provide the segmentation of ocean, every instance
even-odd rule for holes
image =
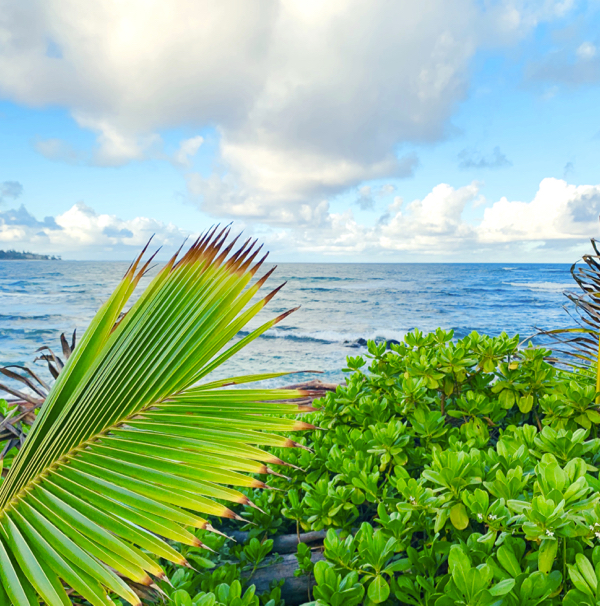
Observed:
[[[562,306],[566,301],[563,292],[568,289],[578,290],[569,273],[570,265],[519,264],[510,266],[498,264],[333,264],[280,264],[267,284],[274,287],[285,281],[286,285],[259,316],[263,321],[293,307],[302,307],[237,355],[218,371],[218,376],[280,371],[321,371],[321,375],[303,374],[279,380],[281,384],[316,378],[329,382],[341,380],[346,356],[366,352],[359,339],[398,340],[415,327],[426,332],[439,327],[453,330],[459,339],[473,330],[495,336],[504,331],[524,337],[532,335],[536,329],[568,326],[572,323]],[[60,353],[60,333],[70,334],[75,328],[81,336],[95,312],[112,291],[129,265],[125,262],[1,261],[0,266],[0,365],[32,363],[37,347],[48,346]]]

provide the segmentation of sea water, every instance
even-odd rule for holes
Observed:
[[[279,384],[319,378],[325,381],[341,381],[346,356],[367,352],[358,339],[399,340],[414,327],[426,332],[439,327],[453,330],[459,339],[473,330],[495,336],[504,331],[525,338],[535,333],[537,327],[546,329],[568,326],[573,323],[561,306],[565,303],[564,290],[578,290],[570,275],[570,265],[543,264],[331,264],[281,264],[263,289],[264,293],[284,282],[285,286],[252,324],[249,329],[293,307],[302,307],[238,354],[216,372],[219,377],[262,372],[318,370],[320,375],[302,374],[279,380]],[[70,334],[76,328],[80,336],[97,310],[110,294],[128,267],[126,262],[2,261],[0,265],[0,365],[32,363],[37,347],[48,346],[60,353],[60,333]]]

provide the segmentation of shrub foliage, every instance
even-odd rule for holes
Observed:
[[[369,343],[367,355],[347,359],[347,382],[322,400],[320,410],[304,419],[321,428],[306,433],[300,441],[313,451],[274,449],[274,453],[294,465],[289,479],[277,478],[270,485],[283,490],[250,496],[260,508],[245,512],[251,537],[265,538],[296,530],[326,530],[324,560],[312,566],[303,545],[297,553],[302,572],[315,575],[314,599],[319,605],[408,604],[415,606],[597,604],[600,596],[600,484],[598,474],[600,413],[596,404],[595,375],[584,371],[566,372],[546,362],[550,352],[542,348],[519,348],[518,339],[503,334],[494,338],[473,333],[455,342],[452,333],[441,330],[425,335],[416,330],[389,351],[384,344]],[[219,580],[231,583],[244,567],[244,546],[236,546],[212,560],[219,573],[180,573],[198,584],[189,594],[190,605],[213,599]],[[277,603],[277,592],[261,599]]]

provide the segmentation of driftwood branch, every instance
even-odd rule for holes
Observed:
[[[314,576],[303,576],[295,577],[294,573],[298,568],[298,563],[295,554],[284,554],[280,562],[269,565],[269,559],[265,561],[265,566],[257,570],[248,581],[256,586],[256,593],[267,592],[272,581],[278,581],[284,579],[285,581],[281,589],[281,596],[285,601],[286,605],[295,606],[306,603],[309,599],[309,591],[315,585]],[[315,563],[325,559],[323,555],[320,551],[313,551],[311,557],[312,562]],[[275,558],[271,559],[275,562]]]
[[[321,546],[326,536],[326,531],[312,531],[314,532],[302,533],[299,535],[300,541],[298,541],[298,535],[294,534],[285,535],[281,535],[273,538],[273,553],[282,554],[296,553],[298,542],[305,543],[311,547]],[[249,533],[242,531],[227,532],[228,536],[240,543],[246,543]]]
[[[329,383],[325,383],[317,379],[306,382],[300,383],[285,386],[284,389],[301,389],[313,391],[322,391],[324,396],[327,391],[335,392],[339,384]]]

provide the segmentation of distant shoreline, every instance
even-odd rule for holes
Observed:
[[[0,250],[0,261],[3,260],[53,260],[51,261],[61,260],[61,256],[45,255],[22,251],[20,252],[13,250],[6,251]]]

